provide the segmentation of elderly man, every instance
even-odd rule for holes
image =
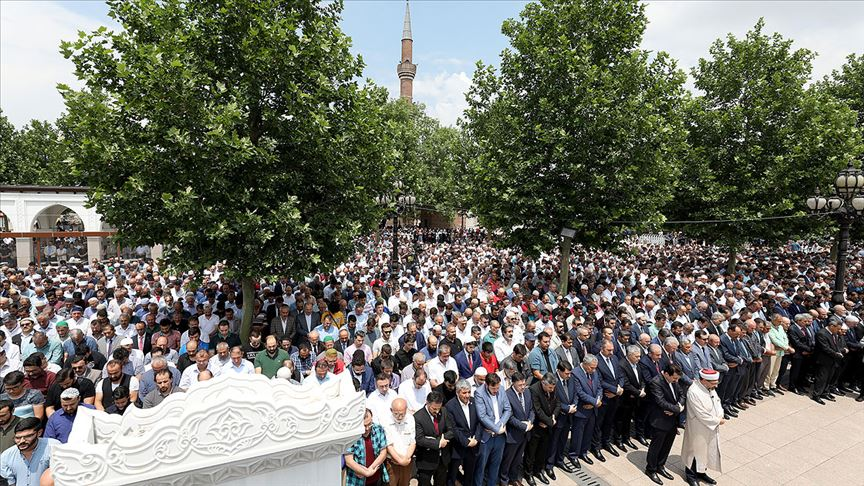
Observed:
[[[178,387],[182,390],[188,390],[192,385],[198,381],[201,372],[209,370],[212,372],[210,369],[209,353],[205,350],[198,350],[195,354],[195,365],[187,367],[182,373]]]
[[[641,351],[638,345],[631,345],[626,347],[626,358],[618,363],[619,367],[618,371],[623,378],[623,385],[624,392],[621,396],[618,412],[616,415],[615,434],[612,441],[623,452],[627,452],[626,447],[637,448],[630,438],[631,423],[634,418],[634,413],[645,408],[644,402],[646,382],[642,378],[638,366],[641,356]],[[635,422],[634,430],[636,437],[644,439],[644,411]]]
[[[39,352],[43,354],[49,363],[53,363],[59,365],[63,364],[63,348],[61,344],[58,340],[51,338],[43,331],[38,330],[33,333],[32,341],[26,345],[22,351],[22,357],[25,359],[35,352]]]
[[[147,394],[142,400],[142,408],[147,409],[152,408],[160,404],[168,395],[182,391],[175,387],[171,372],[167,369],[162,369],[155,374],[155,383],[156,387]]]
[[[831,383],[831,379],[839,368],[844,355],[840,342],[843,339],[840,334],[841,321],[837,318],[832,318],[826,327],[818,331],[816,337],[816,360],[817,372],[816,379],[811,390],[811,399],[822,405],[826,405],[823,400],[835,401],[835,397],[830,392],[829,387]]]
[[[438,345],[438,356],[426,364],[426,368],[432,388],[436,387],[443,382],[445,372],[449,370],[454,372],[458,377],[458,369],[455,359],[451,359],[450,354],[450,346],[445,343]]]
[[[172,376],[172,381],[174,386],[178,386],[181,376],[181,372],[176,367],[171,365],[169,361],[160,356],[153,359],[151,368],[143,373],[140,377],[140,386],[139,393],[142,398],[148,394],[152,389],[156,388],[155,377],[158,372],[167,369]]]
[[[94,409],[96,408],[92,405],[80,402],[80,394],[78,389],[70,387],[64,390],[60,395],[61,409],[49,417],[43,437],[55,439],[62,443],[66,443],[71,432],[77,413],[79,407]]]
[[[408,413],[408,404],[406,400],[400,397],[393,400],[390,406],[390,417],[382,420],[387,439],[387,449],[391,473],[390,480],[390,486],[408,486],[411,479],[413,456],[416,446],[416,433],[413,415]]]
[[[710,484],[717,484],[706,472],[707,467],[722,473],[719,443],[719,426],[725,423],[723,408],[720,399],[715,391],[720,375],[718,371],[703,369],[699,375],[699,379],[687,392],[686,408],[688,419],[684,434],[681,456],[683,463],[687,465],[685,469],[686,479],[689,486],[698,486],[700,481]]]
[[[240,346],[233,346],[230,351],[230,361],[219,369],[217,375],[226,374],[238,374],[242,375],[251,374],[255,374],[255,368],[253,364],[244,358],[244,354]]]

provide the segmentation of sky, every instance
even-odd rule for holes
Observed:
[[[742,38],[761,16],[766,20],[766,32],[778,32],[796,42],[792,46],[811,49],[818,54],[814,62],[814,78],[819,79],[840,67],[849,53],[864,53],[864,1],[670,1],[645,2],[649,24],[641,47],[648,50],[668,52],[687,71],[706,55],[713,41],[730,33]],[[80,87],[74,75],[72,64],[59,54],[59,41],[76,39],[78,30],[90,31],[101,25],[117,28],[107,16],[107,6],[101,1],[0,0],[0,110],[19,128],[33,119],[54,120],[64,111],[63,101],[56,89],[57,82]],[[508,46],[508,40],[501,32],[501,23],[508,18],[517,18],[526,2],[490,0],[413,0],[411,6],[415,63],[418,67],[414,85],[414,100],[426,105],[427,113],[447,125],[454,125],[466,106],[463,94],[469,89],[476,61],[497,65],[501,51]],[[399,59],[405,2],[400,0],[345,0],[342,28],[353,40],[353,52],[362,56],[366,64],[364,76],[389,89],[391,96],[399,96],[396,69]]]

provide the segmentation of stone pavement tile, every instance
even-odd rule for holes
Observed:
[[[753,452],[757,457],[768,454],[775,450],[776,448],[762,441],[762,438],[753,434],[748,434],[728,441],[728,445],[732,447],[738,447]]]
[[[724,484],[726,477],[731,478],[747,485],[761,486],[768,485],[780,485],[784,484],[784,480],[758,472],[747,466],[743,466],[731,471],[727,474],[723,474]]]
[[[812,431],[808,429],[803,430],[799,428],[790,426],[782,422],[774,422],[753,431],[759,436],[761,441],[765,442],[777,448],[779,448],[795,441]]]
[[[783,484],[798,476],[810,468],[806,465],[794,468],[789,467],[787,462],[781,465],[781,461],[775,461],[776,456],[762,457],[737,469],[747,469],[752,472],[766,477],[773,481]]]
[[[804,438],[799,441],[789,444],[777,450],[769,456],[773,461],[783,466],[787,466],[794,470],[803,469],[799,474],[819,465],[831,457],[822,449],[814,448],[811,440]]]
[[[864,485],[864,478],[862,475],[861,468],[855,469],[851,469],[846,465],[837,465],[826,462],[821,465],[807,471],[799,477],[822,485],[853,486],[859,486]]]
[[[726,442],[721,442],[721,461],[724,471],[729,472],[739,467],[741,467],[758,458],[759,456],[752,452],[746,449],[732,445]]]

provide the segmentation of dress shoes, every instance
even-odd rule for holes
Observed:
[[[864,402],[864,394],[862,394],[855,398],[856,402]]]
[[[536,486],[536,482],[533,477],[529,474],[526,474],[524,479],[528,485],[529,486]]]
[[[837,401],[836,400],[833,394],[825,394],[820,397],[820,398],[833,402]]]
[[[632,441],[628,439],[628,440],[623,442],[623,444],[632,449],[637,449],[637,447]]]
[[[605,462],[606,460],[601,451],[599,450],[592,450],[591,452],[595,457],[595,458],[601,462]]]
[[[808,393],[804,390],[800,389],[796,389],[792,391],[794,392],[794,393],[801,396],[806,396],[807,394]]]
[[[773,392],[776,395],[785,395],[784,391],[783,391],[778,387],[773,388],[769,389],[769,391]]]
[[[566,463],[562,461],[555,464],[555,467],[559,468],[567,473],[571,473],[575,472],[571,466]]]
[[[615,457],[619,457],[620,455],[616,449],[610,444],[610,445],[605,446],[603,449],[613,456]]]
[[[699,486],[699,482],[697,480],[690,478],[685,478],[686,482],[687,482],[688,486]]]
[[[663,485],[662,481],[657,474],[658,473],[651,472],[647,472],[646,470],[645,474],[655,483],[659,485]]]
[[[586,454],[579,457],[579,459],[583,462],[589,465],[593,465],[594,463],[592,459],[587,455],[589,454]]]
[[[545,470],[545,475],[552,481],[558,480],[553,469],[551,468]]]
[[[741,410],[745,410],[749,408],[749,404],[748,406],[743,400],[737,404],[736,407]]]
[[[738,417],[738,413],[731,407],[730,408],[726,410],[726,413],[731,416],[731,417],[736,418]]]
[[[546,484],[550,484],[550,482],[543,472],[544,471],[540,471],[535,474],[535,476],[541,483]]]
[[[673,476],[664,468],[658,469],[657,473],[661,476],[669,480],[674,480],[674,476]]]
[[[852,393],[854,392],[850,389],[844,386],[838,387],[838,389],[841,395],[842,394],[844,395],[848,393]]]
[[[756,399],[757,400],[763,400],[764,397],[762,393],[760,392],[756,392],[758,393],[754,393],[752,397]]]
[[[755,399],[751,397],[747,397],[743,400],[747,403],[751,405],[756,405],[757,403]]]
[[[826,403],[819,397],[814,397],[811,397],[812,400],[822,405],[826,405]]]
[[[727,407],[729,411],[736,412],[736,413],[740,411],[739,407],[736,406],[736,404],[731,404]]]
[[[574,471],[581,469],[581,465],[579,462],[578,458],[569,458],[569,457],[565,459],[565,462],[568,462],[571,467]]]
[[[701,481],[710,485],[716,485],[717,481],[710,477],[705,473],[697,473],[696,475],[699,481]]]
[[[649,442],[647,441],[645,437],[644,437],[641,436],[636,438],[636,441],[642,445],[646,447],[648,447],[649,446]]]
[[[724,412],[724,417],[723,415],[724,420],[728,421],[731,420],[731,416],[726,412]]]
[[[614,445],[623,453],[627,453],[627,449],[624,443],[620,442],[616,442]]]
[[[766,395],[772,397],[776,396],[774,392],[774,391],[770,390],[766,390]]]

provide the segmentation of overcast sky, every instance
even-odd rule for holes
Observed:
[[[820,78],[840,66],[849,53],[864,53],[864,1],[654,1],[647,4],[649,24],[643,44],[646,49],[668,51],[687,72],[707,51],[712,41],[729,33],[741,37],[763,16],[766,20],[766,32],[777,32],[795,41],[794,47],[804,47],[818,52],[814,65],[814,78]],[[55,84],[66,83],[77,87],[71,64],[59,54],[59,41],[76,39],[78,30],[92,30],[101,25],[112,25],[106,15],[107,7],[99,1],[42,1],[0,0],[0,109],[18,127],[33,119],[53,120],[65,109]],[[415,100],[426,104],[428,113],[446,124],[453,124],[465,108],[464,93],[469,88],[475,62],[479,60],[497,65],[500,51],[507,46],[507,40],[499,31],[505,18],[517,17],[525,1],[458,1],[436,0],[411,3],[415,59],[418,69],[414,92]],[[363,56],[366,65],[365,76],[388,88],[392,96],[399,95],[395,69],[399,60],[400,42],[405,4],[401,0],[384,1],[347,0],[342,29],[353,38],[353,51]]]

